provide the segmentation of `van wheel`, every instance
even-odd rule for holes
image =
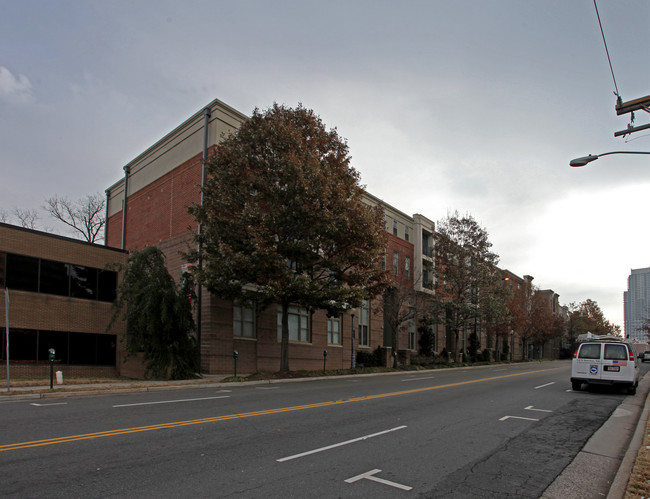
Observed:
[[[630,395],[635,395],[636,393],[636,386],[630,386],[632,387],[628,387],[627,392]]]
[[[575,391],[580,391],[581,389],[582,384],[581,382],[573,381],[572,382],[572,390]]]

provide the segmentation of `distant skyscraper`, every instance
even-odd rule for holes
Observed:
[[[624,294],[624,319],[625,337],[631,339],[635,339],[643,341],[648,341],[648,337],[647,332],[641,329],[650,316],[650,268],[632,269],[631,274],[628,278],[628,289]]]

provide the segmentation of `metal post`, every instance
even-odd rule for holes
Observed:
[[[236,349],[234,352],[233,350],[234,368],[234,377],[237,377],[237,366],[238,352]]]
[[[55,349],[51,348],[49,350],[50,371],[50,389],[53,389],[53,366],[55,358]]]
[[[354,345],[355,334],[354,323],[354,319],[355,315],[351,313],[351,369],[355,369],[355,364]]]
[[[6,361],[7,383],[7,391],[10,391],[10,365],[9,361],[10,357],[9,327],[9,289],[5,287],[5,306],[6,326],[5,330],[6,332]]]
[[[204,191],[206,180],[206,166],[208,158],[209,127],[211,115],[211,109],[207,107],[203,109],[204,115],[204,132],[203,141],[202,164],[201,181],[200,206],[204,207]],[[201,371],[202,323],[202,284],[198,281],[196,296],[197,303],[196,312],[197,317],[196,324],[196,336],[198,348],[199,374]],[[200,238],[202,234],[202,225],[200,222],[197,229],[197,234],[199,237],[199,241],[197,250],[198,254],[198,260],[197,264],[200,272],[203,267],[202,242]]]
[[[326,365],[327,351],[326,348],[323,352],[323,370],[325,373],[326,369]]]

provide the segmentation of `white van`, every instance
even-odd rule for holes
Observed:
[[[629,394],[634,395],[638,385],[639,371],[634,347],[630,344],[615,340],[611,341],[591,341],[580,344],[573,356],[571,378],[572,388],[575,392],[580,390],[583,383],[594,384],[616,385],[627,388]]]

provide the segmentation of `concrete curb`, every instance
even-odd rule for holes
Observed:
[[[614,480],[607,496],[608,499],[619,499],[623,498],[640,448],[643,443],[649,417],[650,413],[649,400],[650,402],[650,394],[648,394],[642,411],[637,424],[636,429]]]

